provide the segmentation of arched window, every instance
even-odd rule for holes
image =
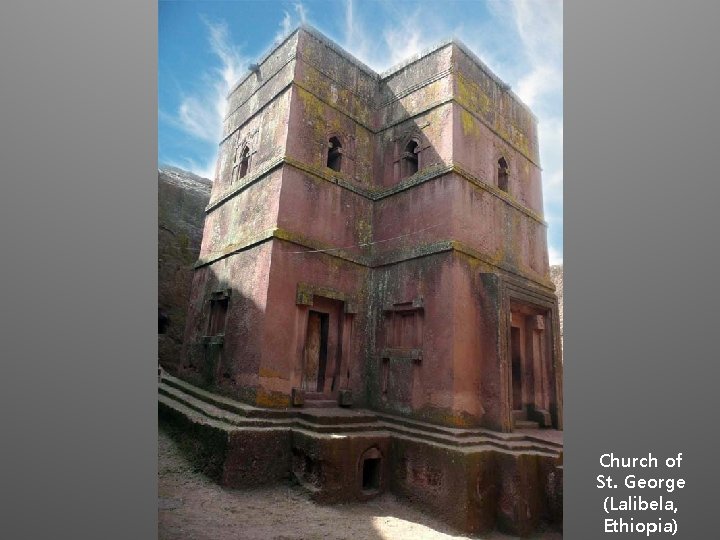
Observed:
[[[401,174],[402,178],[406,178],[416,173],[419,168],[419,156],[420,148],[418,142],[414,140],[409,141],[404,150],[401,161]]]
[[[249,166],[250,152],[248,147],[246,146],[243,150],[240,161],[240,168],[238,178],[243,178],[247,174]]]
[[[331,137],[328,144],[327,165],[330,169],[337,171],[341,171],[342,155],[342,145],[338,137]]]
[[[503,156],[498,160],[497,167],[497,182],[498,188],[508,193],[508,181],[509,177],[508,170],[508,166],[507,162]]]
[[[249,146],[244,146],[242,147],[238,146],[234,157],[231,181],[233,183],[247,174],[249,166],[250,154]]]

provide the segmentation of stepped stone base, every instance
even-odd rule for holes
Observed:
[[[551,430],[527,430],[521,433],[498,433],[485,430],[448,428],[362,410],[335,408],[272,410],[253,407],[207,392],[165,374],[159,386],[159,414],[162,421],[175,425],[197,466],[221,484],[230,487],[250,487],[290,480],[299,482],[317,502],[334,503],[366,500],[387,491],[407,499],[465,532],[482,534],[497,528],[509,533],[524,536],[546,527],[560,528],[562,520],[562,433]]]

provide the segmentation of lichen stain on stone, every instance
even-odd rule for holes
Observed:
[[[364,218],[359,218],[355,223],[356,235],[358,240],[360,244],[372,242],[372,225],[370,221]]]
[[[268,378],[273,378],[288,379],[283,373],[273,370],[266,368],[260,368],[259,373],[258,372],[259,377]]]
[[[479,113],[485,117],[491,111],[492,105],[492,100],[475,81],[465,77],[460,71],[455,71],[455,77],[457,84],[457,98],[458,102],[466,107]]]
[[[479,135],[479,129],[477,131],[474,117],[465,109],[461,109],[460,113],[461,115],[461,120],[463,131],[464,136],[474,136]]]
[[[260,388],[257,390],[256,403],[258,406],[272,408],[286,408],[290,406],[290,396],[277,392],[267,392]]]

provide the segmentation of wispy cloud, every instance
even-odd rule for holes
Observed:
[[[380,29],[364,19],[357,9],[359,3],[354,0],[344,0],[344,22],[342,35],[338,39],[341,46],[377,72],[382,72],[435,44],[439,36],[445,37],[453,34],[452,29],[445,27],[441,20],[430,21],[425,15],[421,5],[409,4],[398,4],[392,0],[379,0],[373,3],[373,8],[383,13],[385,23]]]
[[[356,57],[372,67],[371,51],[371,47],[372,39],[366,30],[361,18],[357,15],[355,8],[355,4],[353,0],[345,0],[344,21],[344,35],[341,44]]]
[[[197,175],[210,180],[214,180],[216,164],[215,161],[216,156],[213,156],[212,160],[207,162],[201,163],[189,158],[185,158],[181,160],[169,159],[171,160],[162,161],[163,164],[189,171]]]
[[[549,248],[549,263],[552,265],[563,265],[563,253],[551,245]]]
[[[538,134],[545,170],[543,176],[543,185],[545,189],[545,202],[562,202],[563,156],[563,124],[562,117],[547,115],[540,119],[540,123],[538,127]]]
[[[226,96],[232,85],[236,83],[247,67],[248,60],[241,53],[240,49],[233,44],[227,24],[223,21],[212,21],[202,16],[202,21],[205,28],[210,49],[217,59],[218,64],[201,75],[202,84],[197,91],[184,94],[175,114],[160,114],[163,119],[173,124],[187,134],[198,140],[215,144],[221,139],[222,123],[226,110]],[[198,163],[192,160],[176,165],[188,168],[193,172],[212,179],[214,175],[215,161],[216,155],[211,155],[206,163]]]
[[[547,0],[540,2],[533,0],[513,0],[511,3],[514,22],[524,47],[525,54],[533,69],[518,82],[517,93],[532,108],[544,94],[562,91],[562,49],[563,45],[562,10],[563,4],[562,0]]]
[[[305,24],[308,20],[308,10],[302,2],[295,2],[293,5],[294,14],[287,10],[284,10],[282,19],[279,24],[279,29],[275,36],[274,41],[275,44],[279,44],[290,32],[293,29],[300,24]]]
[[[300,2],[294,3],[294,8],[299,19],[302,24],[306,23],[308,14],[307,8]]]
[[[382,55],[387,59],[387,65],[382,68],[387,68],[399,63],[415,55],[431,45],[430,40],[426,37],[427,33],[422,31],[424,27],[421,23],[420,10],[418,6],[413,12],[405,14],[396,24],[386,27],[383,34],[387,54]]]

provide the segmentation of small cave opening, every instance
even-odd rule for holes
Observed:
[[[362,474],[362,489],[366,492],[372,492],[380,490],[381,460],[381,458],[377,458],[367,458],[363,461]]]

